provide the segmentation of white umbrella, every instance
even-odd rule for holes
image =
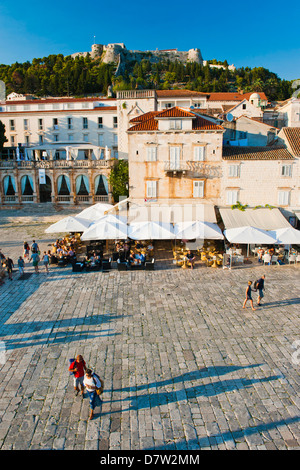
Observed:
[[[275,236],[268,232],[267,231],[250,226],[245,226],[229,229],[224,231],[224,234],[228,241],[232,243],[247,244],[247,257],[249,254],[249,244],[275,244],[276,240]]]
[[[174,231],[173,227],[171,223],[167,223],[151,221],[145,221],[143,222],[134,222],[129,225],[128,230],[128,235],[130,239],[137,240],[152,240],[173,239],[175,238]]]
[[[264,230],[249,226],[240,227],[229,229],[224,231],[224,234],[228,241],[232,243],[251,244],[275,244],[276,240],[275,236],[271,234],[271,232],[264,231]]]
[[[76,217],[68,216],[53,224],[45,230],[46,233],[50,233],[73,232],[83,232],[88,228],[91,223],[90,221],[82,218]]]
[[[197,221],[186,221],[184,222],[180,222],[175,225],[175,234],[177,239],[183,239],[187,240],[198,239],[223,239],[222,231],[217,224],[207,222]]]
[[[300,231],[292,227],[287,227],[279,229],[278,229],[271,233],[274,235],[276,239],[276,243],[281,244],[286,244],[290,245],[295,244],[300,244]]]
[[[78,214],[76,215],[79,217],[84,218],[90,221],[91,222],[93,222],[99,219],[105,215],[104,213],[108,210],[112,208],[114,206],[111,204],[101,203],[97,203],[85,209]]]
[[[113,215],[108,214],[104,216],[91,225],[83,234],[81,238],[82,241],[91,240],[126,239],[128,238],[128,227],[126,223],[123,218]]]

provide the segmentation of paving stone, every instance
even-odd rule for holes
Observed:
[[[15,271],[13,281],[0,286],[0,340],[6,344],[5,363],[0,365],[2,394],[0,400],[0,449],[41,449],[112,450],[163,449],[174,450],[197,449],[298,449],[300,445],[299,418],[299,365],[292,363],[293,345],[299,334],[299,266],[259,266],[252,264],[226,272],[196,264],[195,270],[183,270],[173,265],[171,251],[156,263],[156,270],[120,273],[114,268],[108,273],[72,273],[71,269],[51,266],[49,275],[34,275],[32,265],[26,263],[25,271],[33,275],[20,282]],[[102,407],[96,409],[95,418],[89,422],[89,397],[74,397],[72,376],[68,372],[68,359],[81,353],[88,365],[95,368],[105,381]],[[1,210],[0,214],[1,250],[16,261],[22,252],[22,243],[25,238],[31,239],[25,229]],[[247,279],[257,279],[262,273],[266,273],[266,291],[263,306],[254,311],[241,309]],[[47,249],[51,239],[43,231],[50,219],[45,216],[38,225],[38,215],[34,215],[41,250]]]

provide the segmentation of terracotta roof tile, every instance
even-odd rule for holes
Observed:
[[[133,118],[128,122],[132,123],[136,123],[143,122],[150,119],[158,114],[158,111],[152,111],[145,113],[135,117],[136,118]]]
[[[179,89],[181,90],[156,90],[157,96],[158,98],[162,98],[183,97],[193,97],[191,96],[198,97],[202,97],[209,96],[209,93],[200,92],[189,90],[185,90]]]
[[[240,102],[238,101],[242,101],[246,98],[243,95],[237,92],[218,92],[214,93],[210,93],[209,101],[235,101]]]
[[[294,155],[300,157],[300,127],[284,127],[283,130],[284,135],[286,138]]]
[[[129,132],[148,131],[153,131],[158,130],[158,119],[163,118],[192,118],[192,130],[223,130],[223,127],[212,122],[204,117],[192,112],[187,111],[178,107],[174,107],[160,112],[154,113],[145,113],[145,119],[140,116],[138,121],[133,121],[138,123],[128,129]]]
[[[272,146],[274,147],[244,147],[224,146],[222,158],[225,160],[294,160],[294,158],[291,154],[286,147]]]

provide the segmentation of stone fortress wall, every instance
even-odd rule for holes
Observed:
[[[147,59],[153,63],[161,61],[163,59],[168,59],[175,62],[176,61],[185,63],[188,62],[194,62],[203,64],[203,60],[200,49],[196,48],[185,51],[179,51],[176,49],[148,51],[131,50],[127,50],[123,43],[114,43],[106,45],[98,44],[93,44],[90,54],[93,59],[101,58],[103,63],[119,63],[124,60],[133,61],[133,60],[140,61],[143,59]],[[80,52],[72,54],[73,59],[77,56],[86,56],[89,52]]]

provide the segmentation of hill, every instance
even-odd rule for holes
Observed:
[[[170,61],[167,57],[154,63],[145,57],[141,60],[129,60],[123,63],[121,74],[116,74],[118,64],[111,62],[106,64],[99,58],[93,59],[89,53],[84,56],[65,57],[61,54],[35,59],[22,63],[17,62],[11,65],[0,64],[0,79],[5,82],[8,94],[14,92],[25,94],[33,94],[40,97],[45,96],[80,96],[94,94],[106,94],[108,87],[112,85],[114,91],[128,89],[144,88],[151,89],[171,89],[182,88],[205,92],[221,92],[242,90],[246,92],[257,91],[264,91],[270,100],[286,100],[293,94],[292,82],[281,79],[274,73],[262,67],[229,69],[226,61],[222,62],[225,68],[210,68],[209,63],[221,63],[214,60],[210,61],[205,65],[195,62],[188,62]]]

